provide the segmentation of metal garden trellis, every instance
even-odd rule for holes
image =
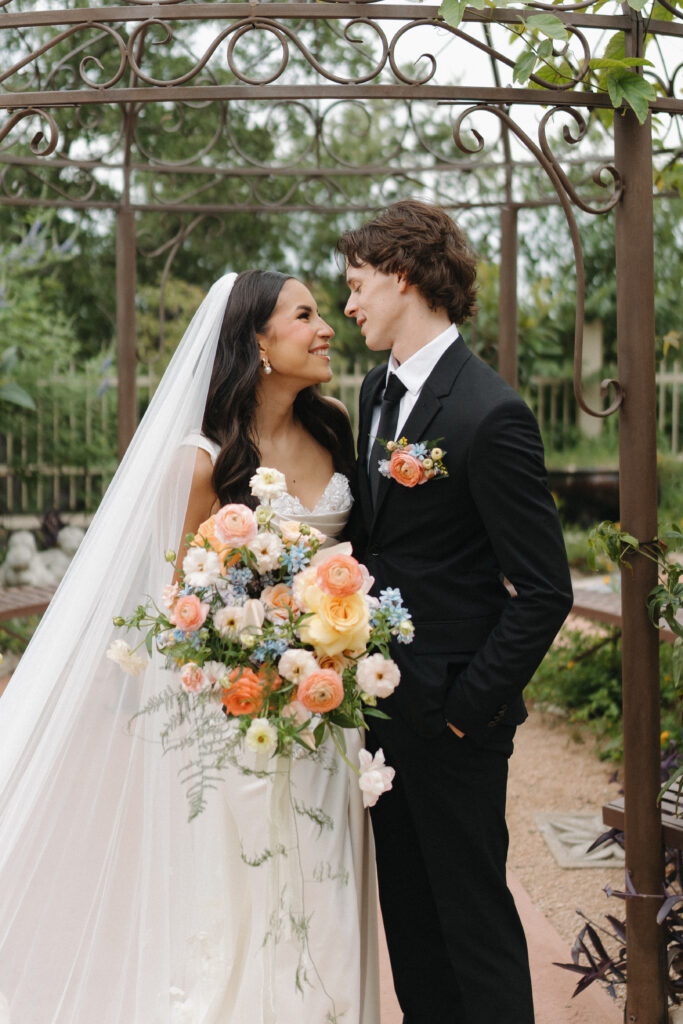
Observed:
[[[654,264],[652,234],[652,139],[650,117],[641,125],[630,108],[616,110],[613,123],[614,162],[602,172],[608,196],[601,202],[582,200],[554,152],[547,134],[551,118],[564,111],[566,143],[579,143],[587,126],[580,110],[611,110],[608,95],[586,85],[594,33],[623,31],[626,56],[643,56],[644,19],[631,8],[591,15],[592,0],[554,5],[533,2],[528,8],[551,12],[562,21],[579,56],[561,83],[532,76],[536,88],[500,86],[500,71],[515,64],[495,43],[491,30],[516,24],[528,13],[510,8],[467,9],[460,27],[445,26],[435,6],[378,2],[250,3],[129,2],[119,6],[20,8],[22,0],[0,0],[0,28],[21,50],[5,56],[0,72],[0,107],[7,113],[0,130],[0,204],[116,210],[120,448],[124,449],[135,428],[135,355],[136,215],[153,210],[187,218],[167,245],[167,266],[184,239],[207,216],[227,217],[232,211],[367,209],[355,203],[347,182],[355,176],[411,187],[455,176],[459,183],[483,162],[482,114],[499,121],[503,151],[501,195],[485,203],[501,207],[500,369],[509,381],[516,381],[516,240],[518,211],[526,206],[559,201],[565,213],[575,254],[577,286],[574,387],[579,406],[597,416],[620,414],[620,523],[643,544],[657,535],[654,333]],[[628,983],[626,1019],[631,1024],[664,1024],[667,1015],[663,950],[656,914],[661,896],[662,862],[661,830],[656,798],[659,787],[659,698],[657,633],[648,620],[644,599],[655,582],[655,565],[636,554],[622,589],[626,862],[635,894],[627,900]],[[618,381],[610,381],[614,397],[606,410],[589,410],[580,387],[585,274],[574,206],[598,214],[614,208],[616,224],[618,324]],[[231,137],[229,114],[234,104],[297,105],[311,125],[309,143],[299,148],[298,158],[268,168],[233,146],[232,161],[221,161],[215,143]],[[394,103],[413,133],[410,146],[400,146],[379,165],[367,166],[333,155],[326,141],[325,122],[336,105],[381,103]],[[200,104],[217,115],[218,124],[212,144],[173,164],[154,158],[137,135],[139,113],[155,103],[181,110]],[[399,46],[415,30],[445,33],[490,59],[494,84],[440,84],[438,54],[410,73],[398,58]],[[173,44],[173,26],[202,25],[206,46],[201,58],[188,57],[183,74],[159,78],[147,64],[151,45]],[[71,131],[64,119],[74,114],[76,133],[84,112],[120,113],[115,143],[106,154],[60,150],[60,139]],[[412,119],[413,104],[455,104],[454,139],[462,153],[433,151]],[[358,60],[354,67],[326,68],[306,44],[304,26],[332,26]],[[511,141],[517,139],[553,188],[535,203],[514,195]],[[677,70],[661,78],[651,112],[674,119],[683,114],[683,100],[676,90]],[[649,19],[646,31],[675,42],[683,37],[682,10],[666,0],[659,2],[670,21]],[[240,64],[240,47],[261,37],[269,57],[261,71]],[[512,114],[512,107],[548,107],[539,124],[537,143]],[[242,193],[232,205],[212,197],[212,186],[227,177],[239,182]],[[171,177],[189,185],[171,200],[154,183]],[[476,206],[482,197],[436,195],[448,207]],[[120,176],[120,195],[103,194],[100,171]],[[44,183],[40,199],[24,193],[21,177],[31,175]],[[226,44],[226,74],[213,74],[211,62],[220,44]],[[268,186],[278,177],[288,183],[284,198],[269,201]],[[27,29],[38,34],[22,49]]]

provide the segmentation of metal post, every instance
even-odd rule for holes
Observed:
[[[656,582],[656,565],[640,554],[629,559],[633,571],[622,570],[624,774],[626,866],[636,891],[646,898],[633,897],[626,900],[628,973],[626,1020],[629,1024],[665,1024],[667,1017],[664,956],[661,928],[655,922],[662,892],[663,860],[660,814],[655,802],[660,785],[660,743],[658,633],[647,618],[646,597]],[[614,112],[615,164],[625,183],[625,192],[616,210],[616,249],[618,376],[626,395],[620,410],[620,510],[622,527],[643,543],[657,536],[656,405],[654,339],[654,272],[652,190],[652,148],[650,119],[641,127],[631,109]]]
[[[516,390],[518,382],[518,340],[517,317],[517,207],[510,205],[502,208],[500,217],[501,233],[501,253],[499,287],[499,321],[498,370],[501,376]]]
[[[122,458],[134,434],[137,424],[136,366],[136,330],[135,307],[136,283],[136,251],[135,214],[131,209],[124,207],[118,210],[116,248],[117,336],[118,392],[118,456]]]

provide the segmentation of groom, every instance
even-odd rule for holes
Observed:
[[[507,765],[516,728],[527,717],[521,694],[570,609],[572,600],[567,560],[555,506],[546,485],[543,448],[535,418],[516,392],[469,350],[457,330],[475,311],[476,259],[464,235],[442,209],[413,200],[398,202],[361,227],[344,233],[337,246],[345,258],[350,296],[344,312],[356,320],[370,351],[389,351],[389,362],[370,371],[361,388],[354,547],[376,579],[376,590],[398,587],[415,623],[415,641],[391,651],[401,670],[401,683],[393,696],[379,702],[389,719],[372,718],[370,748],[382,748],[396,775],[392,791],[383,795],[373,810],[381,904],[397,995],[407,1024],[532,1024],[534,1017],[525,937],[506,879],[507,830],[505,820]],[[373,438],[391,441],[404,438],[435,464],[440,454],[445,473],[429,477],[434,465],[409,462],[401,480],[378,473],[378,463],[390,456]]]

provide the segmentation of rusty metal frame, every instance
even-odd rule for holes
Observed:
[[[436,5],[394,5],[373,0],[307,3],[189,3],[182,0],[144,0],[119,6],[13,12],[13,0],[0,0],[0,28],[55,30],[35,52],[25,54],[10,68],[0,70],[0,110],[7,113],[0,125],[0,188],[16,169],[32,175],[47,167],[83,175],[85,192],[78,196],[65,189],[37,201],[5,188],[0,204],[116,209],[120,381],[120,445],[123,450],[136,424],[132,390],[134,368],[135,212],[172,212],[186,217],[174,237],[158,251],[166,255],[164,282],[174,253],[206,217],[228,214],[232,209],[338,211],[333,202],[306,204],[290,193],[283,205],[265,203],[254,185],[251,200],[236,207],[203,199],[212,181],[232,176],[256,182],[279,176],[330,183],[359,175],[372,179],[501,167],[504,179],[499,198],[448,204],[454,206],[498,206],[501,211],[501,370],[514,384],[516,371],[516,217],[520,208],[556,202],[562,206],[574,247],[577,281],[577,317],[575,339],[575,393],[580,407],[595,416],[620,415],[620,522],[643,543],[657,534],[654,353],[654,269],[652,247],[652,139],[650,121],[640,126],[630,109],[614,112],[614,160],[595,169],[604,199],[582,198],[552,147],[548,128],[556,114],[565,117],[564,142],[577,145],[586,135],[586,119],[579,110],[610,110],[609,97],[586,86],[594,30],[624,32],[628,55],[643,56],[643,18],[624,6],[619,14],[589,14],[592,1],[531,5],[562,18],[576,52],[572,74],[560,87],[532,77],[535,88],[501,86],[500,71],[514,65],[510,55],[495,47],[491,27],[518,22],[521,12],[510,9],[467,10],[459,29],[441,23]],[[210,103],[223,119],[232,102],[280,104],[363,103],[377,100],[407,105],[419,101],[457,105],[453,137],[460,153],[448,158],[402,162],[402,153],[373,166],[314,164],[267,166],[245,159],[237,166],[222,166],[210,149],[193,162],[166,166],[134,156],[136,112],[151,103]],[[627,902],[629,965],[626,1019],[641,1024],[665,1024],[667,1014],[661,934],[656,922],[662,879],[661,825],[655,801],[659,785],[659,693],[657,635],[646,615],[645,598],[654,581],[652,564],[636,554],[623,578],[626,862],[635,893]],[[614,394],[606,409],[590,409],[583,398],[581,382],[582,315],[585,287],[580,234],[573,208],[599,215],[614,208],[616,221],[618,326],[618,380],[604,383]],[[59,155],[59,110],[116,109],[122,112],[119,147],[123,155],[107,165],[121,172],[123,183],[119,201],[99,200],[84,179],[105,163]],[[397,46],[413,29],[434,27],[477,49],[493,67],[494,86],[436,84],[438,60],[432,53],[410,73],[399,63]],[[156,79],[145,66],[147,39],[159,32],[170,42],[173,25],[221,22],[203,54],[176,79]],[[296,27],[303,22],[334,25],[351,50],[356,44],[355,30],[373,35],[376,57],[355,73],[322,66]],[[530,201],[517,201],[513,187],[512,138],[522,145],[548,182],[549,191]],[[175,204],[137,198],[134,186],[137,174],[188,176],[188,194]],[[70,40],[79,59],[76,88],[60,88],[58,78],[67,58],[31,83],[30,72],[58,44]],[[240,46],[262,32],[281,53],[274,67],[260,75],[239,65]],[[683,114],[679,67],[656,78],[659,91],[651,112],[676,120]],[[661,38],[683,39],[683,10],[668,0],[658,0],[673,20],[649,20],[647,31]],[[485,141],[478,128],[482,114],[497,121],[504,158],[498,163],[483,160]],[[546,106],[535,141],[514,117],[513,108]],[[89,52],[88,31],[109,44],[118,62],[107,78],[97,52]],[[211,62],[224,44],[229,83],[211,72]],[[287,79],[293,61],[305,69],[296,82]],[[355,208],[342,189],[342,209]]]

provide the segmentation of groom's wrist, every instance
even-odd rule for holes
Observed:
[[[454,734],[460,738],[464,737],[465,733],[457,728],[449,722],[447,722],[448,728],[451,729]]]

